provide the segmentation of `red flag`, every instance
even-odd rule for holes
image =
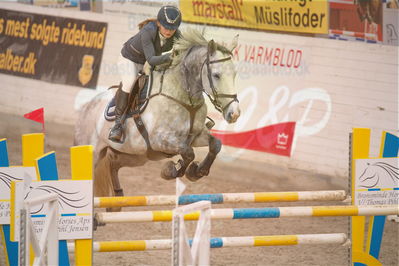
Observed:
[[[24,117],[28,119],[32,120],[36,122],[41,123],[44,125],[44,108],[40,108],[38,109],[33,111],[29,113],[24,114]]]

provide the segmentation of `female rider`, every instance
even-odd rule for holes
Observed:
[[[121,53],[121,58],[118,65],[122,78],[122,89],[117,91],[115,98],[116,105],[115,110],[115,123],[109,134],[109,139],[116,142],[120,142],[123,135],[123,125],[124,121],[123,114],[127,106],[130,91],[137,76],[138,72],[142,70],[143,66],[146,61],[152,66],[160,65],[171,61],[171,53],[163,53],[171,50],[175,39],[181,35],[178,29],[181,23],[181,13],[177,7],[171,6],[163,6],[159,11],[156,19],[149,19],[144,21],[139,24],[139,32],[124,43]],[[134,69],[128,73],[126,69]]]

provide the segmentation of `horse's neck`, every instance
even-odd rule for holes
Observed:
[[[181,72],[179,64],[176,67],[170,68],[164,73],[160,71],[153,72],[153,76],[152,95],[158,94],[162,94],[167,95],[173,98],[186,104],[197,104],[203,101],[203,97],[201,93],[196,93],[192,91],[195,87],[188,84],[187,77]]]

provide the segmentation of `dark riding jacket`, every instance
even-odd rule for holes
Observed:
[[[122,56],[134,62],[140,64],[144,64],[146,60],[151,66],[159,65],[170,61],[170,54],[166,54],[162,55],[163,52],[166,52],[171,50],[175,39],[180,37],[180,31],[176,30],[175,34],[171,37],[165,40],[165,44],[161,47],[160,41],[159,30],[155,20],[147,24],[135,35],[125,42],[121,51]]]

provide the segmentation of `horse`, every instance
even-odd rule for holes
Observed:
[[[370,23],[382,24],[382,4],[381,0],[355,0],[355,4],[357,4],[357,12],[359,17],[362,22],[366,19]]]
[[[399,168],[393,165],[383,162],[378,162],[371,164],[367,164],[367,166],[363,173],[359,177],[359,186],[367,189],[372,188],[380,187],[385,188],[386,185],[397,187],[399,183]]]
[[[154,70],[150,75],[148,86],[152,88],[150,93],[145,100],[147,105],[144,111],[139,115],[140,119],[137,124],[134,119],[125,119],[124,143],[118,143],[108,140],[108,134],[112,124],[104,118],[103,114],[107,104],[115,95],[117,89],[111,89],[97,95],[81,108],[75,128],[75,134],[74,141],[75,145],[93,145],[94,177],[94,195],[99,196],[123,196],[123,191],[119,183],[118,172],[121,167],[135,167],[143,165],[150,160],[156,161],[180,155],[181,159],[176,162],[172,160],[167,161],[162,168],[160,176],[168,181],[185,175],[187,179],[193,182],[209,174],[210,168],[221,148],[221,141],[211,135],[209,130],[205,123],[207,118],[207,107],[204,95],[208,96],[210,101],[228,123],[234,123],[240,115],[240,111],[237,93],[234,83],[236,72],[232,58],[232,51],[237,45],[238,34],[229,45],[223,45],[211,40],[206,40],[202,33],[193,29],[187,29],[175,43],[173,48],[174,54],[172,63],[169,67]],[[195,161],[194,147],[204,147],[209,146],[208,154],[201,162]],[[144,134],[138,129],[138,125],[144,129]]]

